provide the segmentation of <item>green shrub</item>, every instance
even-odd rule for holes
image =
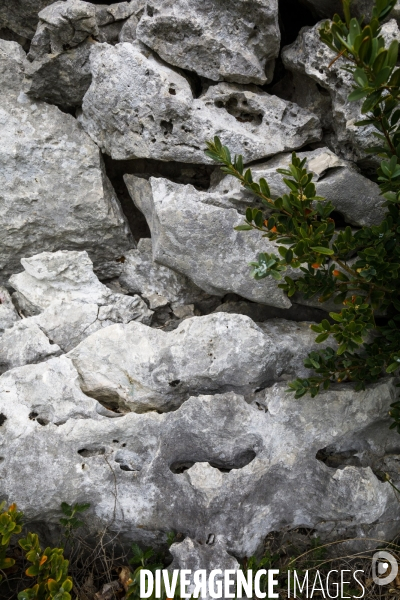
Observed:
[[[355,125],[373,127],[377,143],[368,151],[383,158],[378,171],[378,181],[385,200],[386,213],[380,225],[354,231],[349,227],[340,230],[330,216],[334,208],[331,203],[317,196],[312,174],[307,172],[305,165],[293,152],[291,163],[287,169],[279,169],[288,190],[282,197],[272,201],[269,187],[264,178],[255,183],[250,169],[244,169],[242,156],[231,157],[229,149],[217,138],[207,144],[207,155],[222,165],[222,171],[237,178],[245,188],[254,193],[266,207],[265,213],[257,208],[247,208],[245,224],[237,230],[257,229],[270,240],[277,242],[279,255],[263,253],[251,264],[253,276],[258,279],[270,276],[282,282],[278,285],[291,297],[297,291],[309,298],[316,295],[321,303],[331,298],[342,308],[330,313],[331,320],[326,319],[311,328],[318,334],[316,341],[321,342],[334,337],[338,346],[310,353],[304,364],[315,372],[306,379],[298,379],[289,385],[297,399],[309,392],[313,397],[322,389],[328,389],[332,382],[353,381],[357,391],[387,374],[396,375],[400,364],[400,246],[399,242],[400,228],[400,70],[397,66],[399,46],[395,39],[387,49],[381,33],[381,24],[396,4],[396,0],[376,0],[371,21],[367,24],[350,16],[350,0],[343,0],[344,22],[337,14],[320,29],[320,39],[337,54],[336,60],[345,61],[344,68],[354,75],[354,88],[348,101],[363,100],[362,109],[365,118]],[[400,432],[400,402],[395,402],[390,413],[394,421],[391,427]],[[288,267],[298,269],[297,278],[285,273]],[[377,311],[386,317],[377,324],[374,317]]]
[[[71,600],[72,579],[68,575],[68,561],[63,557],[63,548],[53,548],[47,547],[43,552],[40,546],[38,536],[33,533],[28,533],[26,537],[18,540],[18,544],[24,552],[26,560],[32,564],[25,571],[26,576],[34,578],[35,582],[33,586],[20,592],[17,600]],[[12,504],[8,509],[4,511],[4,501],[0,506],[0,570],[11,569],[15,564],[15,560],[7,556],[12,536],[20,534],[22,530],[22,523],[23,513],[17,510],[16,504]],[[0,582],[3,577],[0,573]]]

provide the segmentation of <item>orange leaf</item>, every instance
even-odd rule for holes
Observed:
[[[45,555],[43,555],[40,561],[39,565],[42,566],[48,559],[49,558]]]

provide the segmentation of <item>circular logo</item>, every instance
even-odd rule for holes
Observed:
[[[389,552],[383,551],[378,551],[373,555],[372,562],[372,575],[374,583],[381,586],[391,583],[396,577],[398,573],[398,564],[396,560]]]

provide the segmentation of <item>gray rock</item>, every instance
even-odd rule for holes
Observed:
[[[0,334],[6,329],[11,327],[20,320],[20,316],[19,316],[15,307],[12,302],[10,295],[5,287],[0,287]]]
[[[157,262],[187,276],[199,287],[210,294],[219,295],[229,292],[234,292],[250,300],[282,308],[288,308],[292,305],[284,292],[278,288],[278,283],[270,277],[256,282],[251,275],[249,263],[255,260],[260,252],[276,252],[276,245],[261,237],[258,231],[244,232],[233,229],[243,222],[243,217],[234,209],[212,205],[215,198],[217,203],[220,195],[197,191],[193,186],[176,184],[168,180],[160,178],[150,178],[149,182],[127,174],[125,179],[130,195],[140,210],[144,213],[152,234],[153,259]]]
[[[85,41],[88,36],[95,36],[99,33],[96,18],[96,9],[94,4],[80,0],[59,0],[44,9],[39,14],[39,25],[31,45],[29,56],[31,60],[41,57],[46,54],[59,54],[63,52],[66,47],[72,48]]]
[[[80,106],[92,80],[89,59],[91,47],[96,41],[100,42],[117,43],[122,26],[131,16],[137,20],[135,13],[142,9],[141,2],[124,2],[112,5],[96,5],[78,0],[62,0],[52,4],[39,14],[40,20],[36,33],[32,41],[28,57],[30,63],[25,69],[24,91],[31,96],[64,107]]]
[[[376,139],[372,134],[373,130],[372,126],[364,127],[357,127],[353,124],[363,118],[360,110],[362,102],[348,102],[348,96],[353,88],[353,75],[342,69],[345,61],[339,60],[331,64],[336,54],[319,40],[319,30],[324,22],[320,22],[311,28],[307,27],[302,29],[296,41],[282,50],[282,59],[286,68],[294,73],[307,76],[329,92],[332,101],[334,137],[331,141],[332,150],[349,160],[363,160],[368,164],[376,164],[376,159],[366,155],[365,150],[376,143]],[[400,33],[396,21],[392,19],[382,27],[382,33],[387,42],[396,39],[400,40]]]
[[[119,281],[122,286],[131,293],[136,293],[148,300],[151,309],[155,309],[170,303],[175,307],[202,301],[207,296],[201,289],[194,285],[190,279],[171,269],[154,262],[152,256],[152,243],[150,238],[142,238],[139,242],[136,250],[132,250],[126,253],[121,275]]]
[[[31,39],[34,35],[39,19],[38,14],[41,10],[51,4],[53,0],[14,0],[11,2],[8,0],[0,0],[0,27],[6,27],[23,37]]]
[[[295,376],[306,377],[309,373],[302,364],[307,353],[316,348],[315,337],[308,324],[277,320],[269,321],[258,326],[244,315],[220,313],[186,319],[175,329],[169,333],[132,322],[127,325],[114,325],[98,332],[87,338],[69,354],[81,376],[83,391],[109,405],[118,406],[122,411],[133,410],[140,413],[149,410],[165,411],[174,409],[185,401],[190,394],[232,390],[247,394],[274,381],[291,379]]]
[[[99,281],[93,272],[92,264],[86,252],[76,252],[61,251],[54,253],[43,253],[21,261],[26,271],[10,278],[10,282],[16,290],[15,297],[22,312],[26,315],[38,315],[25,319],[24,323],[34,323],[40,327],[50,339],[61,347],[64,352],[71,350],[89,335],[100,329],[116,323],[128,323],[135,320],[150,325],[153,313],[139,296],[129,296],[113,292]]]
[[[72,107],[81,105],[83,98],[89,87],[92,79],[89,62],[90,51],[94,41],[86,41],[71,49],[57,54],[48,53],[28,64],[25,70],[25,77],[23,88],[28,95],[63,107]]]
[[[70,251],[58,251],[53,253],[49,252],[44,252],[31,257],[20,259],[25,271],[10,278],[10,283],[17,292],[24,297],[36,310],[41,311],[48,307],[55,301],[72,301],[76,300],[98,304],[105,304],[113,295],[111,290],[100,282],[93,271],[93,264],[86,252]]]
[[[388,539],[399,532],[398,500],[390,485],[379,480],[368,465],[361,460],[361,466],[340,465],[333,468],[316,458],[323,448],[337,444],[362,456],[362,448],[368,447],[375,460],[398,453],[398,434],[388,431],[387,410],[397,395],[393,382],[385,380],[363,392],[355,393],[351,386],[342,386],[313,399],[307,397],[296,403],[285,391],[286,386],[267,389],[265,400],[266,412],[246,403],[242,397],[231,393],[213,396],[196,396],[186,401],[178,410],[165,414],[129,414],[110,419],[111,414],[80,392],[76,371],[62,357],[43,364],[26,366],[3,375],[0,380],[0,411],[2,418],[0,445],[0,471],[3,499],[16,502],[28,520],[58,523],[60,502],[91,502],[87,525],[95,531],[107,525],[109,531],[121,533],[125,539],[151,544],[165,541],[166,532],[173,530],[204,544],[213,541],[238,557],[251,556],[258,550],[269,532],[298,527],[314,528],[323,538],[331,540],[356,531],[373,539]],[[51,472],[53,477],[35,477],[35,495],[32,494],[32,475]]]
[[[385,213],[384,202],[378,185],[360,174],[353,164],[340,158],[327,148],[318,148],[317,150],[297,153],[301,159],[307,158],[306,168],[314,174],[317,194],[331,201],[337,211],[341,212],[348,223],[359,226],[369,226],[379,224],[382,220]],[[245,212],[245,207],[259,204],[257,198],[245,190],[235,178],[226,176],[219,180],[220,175],[219,171],[214,178],[214,184],[210,190],[212,197],[220,195],[219,204],[227,206],[231,205],[241,212]],[[291,161],[291,154],[283,154],[275,157],[264,163],[256,165],[251,169],[256,182],[263,176],[270,185],[272,199],[287,193],[288,188],[283,181],[283,176],[277,173],[277,169],[286,168]]]
[[[73,117],[60,111],[57,107],[41,102],[33,102],[25,95],[20,93],[25,63],[24,52],[17,43],[0,40],[0,99],[2,131],[2,142],[0,150],[0,259],[1,281],[6,281],[9,275],[20,270],[20,259],[47,250],[52,251],[60,249],[77,250],[87,250],[94,263],[96,271],[108,279],[119,275],[120,265],[116,260],[121,254],[135,245],[114,191],[106,176],[99,150],[81,128]]]
[[[155,5],[147,4],[147,8],[138,25],[137,37],[170,64],[193,71],[202,76],[215,81],[225,80],[241,83],[252,83],[263,84],[272,79],[274,64],[279,52],[280,34],[278,23],[278,0],[267,2],[256,0],[229,0],[222,3],[211,0],[192,2],[185,0],[162,0]]]
[[[115,159],[148,158],[196,163],[211,163],[204,153],[204,141],[218,134],[233,152],[243,152],[246,161],[273,155],[279,152],[300,147],[306,143],[320,139],[321,131],[317,117],[292,103],[287,102],[257,89],[248,90],[238,85],[222,83],[211,87],[199,98],[194,98],[189,84],[185,78],[167,66],[154,56],[139,42],[113,45],[96,44],[91,52],[92,83],[83,100],[82,113],[79,117],[81,124],[102,150]]]
[[[28,364],[41,362],[53,356],[57,356],[62,352],[60,348],[57,344],[52,344],[40,328],[30,320],[26,319],[5,330],[0,337],[0,374],[10,369]]]
[[[212,570],[220,569],[224,574],[227,569],[235,572],[239,570],[239,563],[235,558],[227,553],[223,543],[218,540],[215,543],[208,541],[206,545],[200,543],[188,537],[180,543],[175,543],[170,546],[170,551],[173,557],[173,561],[168,568],[171,571],[175,569],[192,571],[188,577],[190,584],[187,589],[192,595],[195,588],[193,574],[196,570],[206,570],[207,581]],[[210,591],[207,582],[206,591],[206,596],[200,596],[205,600],[211,600]],[[223,583],[223,574],[215,577],[215,586],[217,586],[219,581]],[[207,484],[212,485],[212,480],[208,480]],[[201,463],[196,464],[201,467]]]
[[[26,320],[37,324],[50,340],[60,346],[63,352],[67,352],[71,350],[92,333],[116,323],[128,323],[135,320],[150,326],[153,313],[139,296],[125,296],[113,295],[109,300],[109,304],[101,306],[97,304],[75,301],[65,302],[67,301],[54,302],[39,315],[31,317]]]

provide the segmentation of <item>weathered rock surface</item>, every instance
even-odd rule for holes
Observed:
[[[53,251],[58,249],[87,250],[93,261],[97,272],[106,277],[118,276],[120,263],[115,262],[123,252],[134,247],[134,242],[114,191],[105,174],[99,150],[82,130],[73,117],[62,112],[57,107],[41,102],[34,102],[20,92],[26,55],[17,43],[0,40],[0,124],[2,128],[2,143],[0,149],[0,265],[2,282],[20,269],[19,259],[47,250]]]
[[[342,69],[344,61],[338,60],[331,64],[336,54],[319,40],[319,30],[324,22],[320,22],[311,28],[307,27],[302,29],[296,41],[282,50],[282,59],[286,68],[296,74],[305,75],[329,92],[332,102],[333,118],[332,123],[335,135],[331,140],[332,150],[350,160],[362,160],[373,163],[375,159],[366,157],[365,150],[369,147],[375,145],[376,139],[372,134],[373,127],[357,127],[353,124],[362,118],[360,110],[362,102],[348,102],[348,96],[353,88],[353,75]],[[388,42],[394,39],[400,40],[400,32],[396,22],[393,18],[382,27],[382,34]]]
[[[277,282],[270,277],[256,283],[251,275],[249,263],[254,260],[260,252],[271,252],[276,250],[276,245],[261,237],[257,231],[247,232],[235,231],[234,227],[243,222],[243,217],[235,209],[212,205],[215,198],[218,203],[220,195],[197,191],[192,185],[180,185],[161,178],[150,178],[149,182],[127,174],[124,178],[131,196],[138,208],[144,213],[152,234],[153,260],[189,277],[199,287],[210,294],[221,295],[227,292],[234,292],[245,298],[281,308],[287,308],[291,306],[289,299],[277,286]]]
[[[38,13],[47,6],[51,4],[53,0],[14,0],[11,2],[8,0],[0,0],[0,27],[7,27],[19,35],[30,39],[33,37],[39,20]]]
[[[15,307],[12,302],[10,295],[6,288],[2,287],[0,289],[0,333],[12,326],[20,320],[20,316],[19,316]]]
[[[112,5],[96,5],[78,0],[58,0],[39,13],[40,21],[27,58],[30,62],[25,69],[24,91],[31,96],[64,107],[80,106],[92,80],[89,59],[91,47],[97,42],[117,43],[123,24],[131,17],[137,20],[135,13],[143,10],[143,1],[122,2]]]
[[[35,324],[55,343],[66,353],[95,331],[116,323],[128,323],[135,320],[150,325],[153,313],[139,296],[129,296],[113,292],[99,281],[93,272],[92,264],[86,252],[76,252],[61,251],[54,253],[43,253],[21,261],[26,271],[10,278],[10,282],[16,290],[14,297],[24,315],[34,315],[24,321],[25,324]]]
[[[32,307],[32,313],[41,311],[47,308],[55,301],[72,301],[76,300],[96,304],[105,304],[113,295],[112,291],[98,280],[93,271],[93,264],[86,251],[60,251],[54,252],[44,252],[31,257],[21,259],[21,263],[25,270],[10,278],[10,283],[17,292],[19,297],[23,296],[25,301]]]
[[[296,403],[285,391],[285,385],[267,390],[265,401],[266,412],[246,403],[242,397],[232,393],[190,398],[176,411],[162,415],[151,412],[143,415],[131,413],[114,420],[101,415],[103,408],[94,400],[84,397],[79,390],[77,375],[66,358],[61,357],[40,365],[32,365],[12,370],[0,378],[0,410],[1,414],[0,463],[3,497],[17,503],[28,519],[58,522],[60,502],[90,502],[89,524],[94,528],[105,524],[127,538],[147,543],[164,540],[166,532],[173,530],[204,544],[208,541],[222,544],[237,556],[251,556],[261,545],[267,533],[283,528],[310,527],[324,534],[329,526],[330,538],[354,531],[380,539],[395,535],[399,530],[397,498],[389,484],[379,481],[371,469],[372,463],[398,451],[398,434],[388,431],[387,411],[397,394],[393,383],[386,380],[358,394],[346,386]],[[315,457],[320,450],[336,444],[360,457],[360,466],[329,467]],[[51,470],[53,477],[35,477],[36,494],[32,495],[32,473],[47,473]]]
[[[279,320],[271,320],[258,326],[244,315],[220,313],[186,319],[174,330],[168,333],[132,322],[127,325],[116,325],[96,333],[87,338],[69,354],[80,374],[84,392],[106,404],[119,407],[122,411],[171,410],[182,404],[190,394],[232,390],[246,394],[275,381],[306,375],[309,371],[304,368],[303,361],[307,353],[315,348],[315,337],[308,324]]]
[[[230,0],[222,3],[209,0],[196,2],[185,0],[162,0],[153,6],[149,4],[138,25],[137,37],[170,64],[193,71],[204,77],[217,81],[222,80],[243,83],[253,83],[262,84],[272,79],[274,62],[279,53],[280,35],[278,23],[278,0],[267,1],[263,0]]]
[[[223,83],[210,87],[204,95],[195,100],[188,82],[184,77],[167,66],[138,43],[121,43],[114,46],[99,44],[93,47],[90,58],[93,81],[83,100],[83,111],[79,118],[83,127],[104,152],[116,159],[147,158],[203,163],[211,163],[204,153],[204,141],[219,134],[233,152],[243,152],[246,161],[269,156],[282,151],[297,148],[309,142],[319,140],[321,135],[318,118],[304,109],[254,88],[250,91],[238,85]]]
[[[380,194],[379,186],[359,173],[353,163],[340,158],[327,148],[320,148],[313,151],[299,152],[298,156],[302,159],[307,158],[306,168],[314,174],[314,181],[318,195],[330,200],[337,210],[342,213],[348,223],[360,226],[369,226],[379,224],[382,220],[385,213],[384,200]],[[221,179],[210,188],[213,197],[220,195],[219,204],[227,206],[231,205],[241,212],[248,206],[255,205],[257,201],[256,197],[245,190],[235,178],[226,176],[222,178],[218,170],[214,180]],[[287,168],[292,159],[290,153],[277,156],[262,164],[255,165],[251,170],[256,181],[263,177],[267,180],[270,186],[272,199],[287,193],[288,188],[283,181],[283,176],[277,173],[277,169]]]
[[[154,262],[152,256],[152,241],[148,238],[142,238],[139,242],[137,248],[126,253],[121,275],[119,281],[122,286],[131,293],[136,293],[148,300],[150,308],[153,309],[170,304],[174,307],[193,303],[204,300],[206,295],[201,289],[194,285],[190,279],[171,269]]]
[[[64,107],[80,106],[83,98],[90,85],[92,79],[89,61],[90,52],[93,42],[85,41],[70,50],[56,54],[48,54],[27,64],[25,71],[25,78],[23,86],[25,93],[35,98]]]
[[[33,322],[29,319],[25,319],[5,331],[0,337],[0,372],[3,373],[10,369],[28,364],[41,362],[53,356],[56,356],[62,353],[60,347],[56,344],[51,343],[41,329]]]

